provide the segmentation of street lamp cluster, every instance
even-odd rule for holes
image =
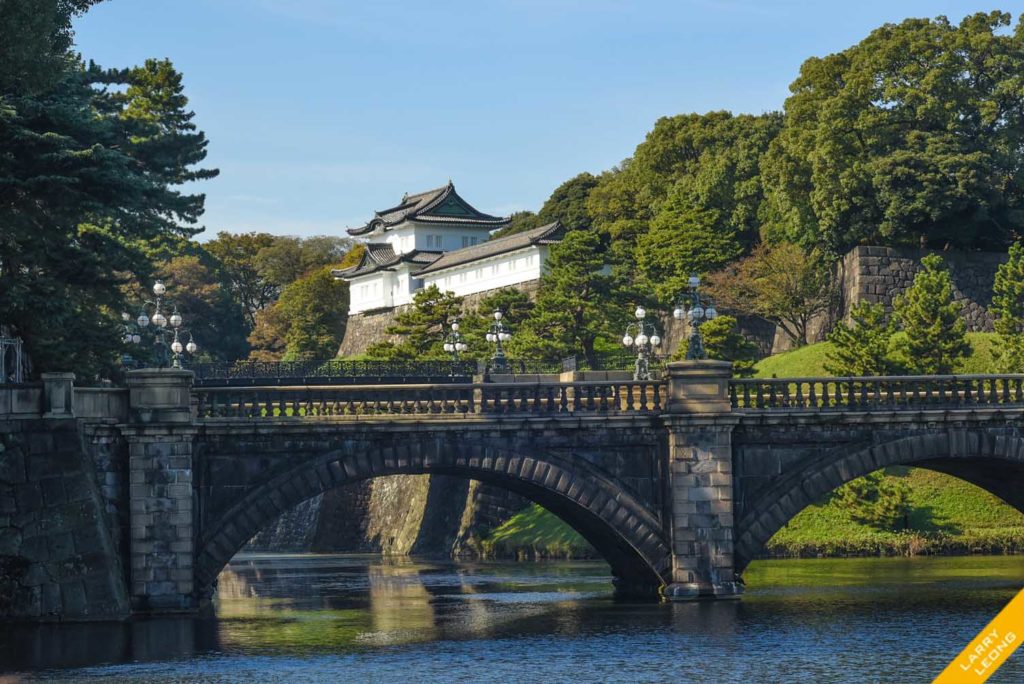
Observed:
[[[718,313],[711,302],[701,298],[699,290],[700,278],[694,275],[689,277],[687,290],[680,295],[679,301],[673,312],[673,318],[688,323],[690,327],[689,343],[686,356],[686,360],[698,360],[706,358],[700,327],[704,322],[716,318]],[[646,320],[647,311],[640,305],[634,313],[637,322],[628,324],[622,340],[624,346],[635,350],[637,354],[634,372],[634,380],[651,380],[650,361],[656,347],[659,347],[662,341],[654,325]]]
[[[512,336],[512,331],[503,321],[503,311],[497,310],[492,313],[494,321],[490,326],[485,336],[486,341],[495,345],[495,351],[491,359],[490,368],[497,373],[503,373],[508,372],[508,364],[504,349],[504,343],[509,341]],[[443,347],[445,352],[451,354],[453,362],[458,362],[460,358],[460,353],[467,351],[468,347],[461,332],[459,319],[455,319],[450,325],[450,329],[444,340]]]
[[[490,327],[485,337],[488,342],[495,344],[495,352],[492,358],[492,366],[495,372],[500,373],[504,373],[508,372],[508,364],[504,350],[503,343],[508,341],[512,338],[511,330],[502,322],[503,314],[500,310],[496,310],[493,314],[494,322]]]
[[[704,322],[712,320],[717,317],[717,311],[710,301],[702,298],[699,289],[701,280],[695,275],[691,275],[688,281],[688,290],[680,295],[680,300],[673,312],[673,317],[678,320],[686,320],[690,326],[690,337],[686,356],[686,360],[699,360],[707,358],[699,328]]]
[[[464,343],[461,333],[459,332],[460,324],[457,318],[451,325],[451,331],[446,338],[443,347],[445,352],[451,353],[453,357],[453,361],[458,362],[460,353],[468,350],[468,345]]]
[[[700,280],[696,275],[689,277],[686,291],[680,294],[678,302],[673,312],[673,318],[688,323],[690,330],[686,360],[698,360],[706,358],[700,327],[705,322],[717,318],[717,312],[713,304],[699,292]],[[635,321],[628,324],[621,340],[625,347],[636,352],[634,371],[634,380],[641,381],[651,380],[651,360],[662,341],[655,324],[647,319],[648,312],[642,305],[634,310]],[[512,338],[512,332],[503,321],[503,313],[497,309],[493,314],[493,321],[485,336],[487,342],[494,345],[494,353],[490,361],[490,367],[494,373],[508,373],[509,365],[503,345]],[[452,355],[453,361],[458,362],[461,353],[469,349],[461,333],[459,320],[455,319],[450,326],[450,330],[444,339],[443,350]]]
[[[642,306],[638,306],[635,311],[636,322],[628,324],[622,342],[625,347],[636,349],[637,357],[635,364],[634,375],[634,380],[651,380],[650,359],[656,347],[660,346],[662,340],[653,324],[646,320],[647,312]]]
[[[157,351],[160,367],[167,367],[169,360],[174,368],[180,368],[183,351],[193,355],[198,349],[191,332],[186,328],[182,327],[184,320],[174,305],[169,317],[163,312],[165,307],[163,298],[166,293],[166,286],[159,280],[153,284],[152,291],[155,296],[155,301],[146,300],[142,305],[140,313],[134,321],[137,328],[133,328],[130,315],[124,312],[121,317],[125,323],[124,340],[125,344],[140,344],[142,340],[141,332],[153,324],[154,345]],[[166,337],[172,334],[172,341],[168,345]],[[182,343],[183,336],[187,336],[187,341]],[[151,317],[148,312],[150,308],[153,312]]]

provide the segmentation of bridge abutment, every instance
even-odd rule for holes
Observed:
[[[671,600],[737,599],[743,590],[735,574],[734,547],[734,500],[732,466],[732,431],[739,419],[732,414],[728,391],[731,363],[715,361],[688,361],[668,365],[668,395],[663,419],[668,432],[668,488],[672,558],[671,582],[664,590],[664,595]]]
[[[131,423],[120,426],[129,448],[130,566],[129,594],[133,610],[139,612],[166,612],[194,610],[197,606],[194,579],[195,532],[194,523],[193,443],[197,428],[193,423],[189,405],[192,373],[187,371],[146,369],[130,372],[128,379]]]

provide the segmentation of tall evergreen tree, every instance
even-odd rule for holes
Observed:
[[[617,300],[614,281],[604,270],[604,260],[599,235],[590,231],[573,231],[568,233],[560,244],[553,247],[542,278],[534,312],[524,324],[520,342],[540,357],[550,361],[557,361],[569,355],[581,354],[592,368],[602,367],[599,352],[600,340],[617,340],[616,328],[624,325],[623,314],[608,304]]]
[[[948,374],[953,372],[959,362],[969,354],[971,349],[966,337],[966,324],[961,315],[961,304],[954,300],[952,279],[941,257],[932,253],[921,260],[922,270],[917,273],[912,284],[894,303],[894,316],[906,336],[903,352],[908,370],[913,373],[924,374]]]
[[[862,302],[853,307],[850,316],[850,323],[840,323],[833,329],[828,338],[832,345],[825,362],[826,371],[837,376],[873,376],[886,375],[893,371],[894,365],[888,356],[892,330],[886,319],[885,309],[881,304]]]
[[[373,344],[367,349],[367,355],[372,358],[385,359],[445,359],[448,355],[443,351],[444,336],[448,332],[450,323],[461,315],[462,299],[451,292],[442,292],[435,284],[417,292],[414,296],[411,308],[398,314],[394,325],[388,328],[386,332],[399,338],[399,342],[384,341]]]
[[[120,314],[124,307],[123,288],[133,275],[147,280],[153,271],[145,252],[153,242],[191,236],[201,229],[194,226],[203,210],[204,196],[181,192],[180,184],[213,176],[216,172],[195,167],[205,156],[205,138],[189,130],[191,114],[183,96],[143,103],[155,89],[150,67],[124,71],[107,71],[83,64],[67,51],[53,54],[53,64],[63,63],[64,69],[35,90],[13,88],[0,94],[0,271],[0,320],[22,336],[38,370],[74,369],[84,379],[103,373],[114,361],[121,345]],[[0,43],[26,40],[25,36],[9,35],[10,27],[0,24]],[[173,69],[164,62],[160,78],[175,81]],[[68,12],[87,3],[59,3]]]
[[[1018,241],[1010,247],[1007,261],[998,268],[994,281],[992,303],[990,309],[995,318],[994,325],[995,332],[999,335],[999,349],[997,365],[1000,372],[1015,373],[1024,372],[1024,243]]]

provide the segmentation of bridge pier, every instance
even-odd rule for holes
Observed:
[[[197,608],[194,581],[195,530],[194,526],[193,441],[197,428],[193,423],[190,408],[191,371],[145,369],[128,372],[130,423],[120,426],[129,448],[130,568],[129,594],[133,612],[164,612],[189,611]]]
[[[668,432],[668,498],[671,515],[672,582],[662,591],[669,600],[736,599],[743,591],[735,572],[734,549],[734,503],[732,461],[732,432],[739,419],[732,414],[728,391],[731,363],[716,361],[688,361],[668,364],[667,403],[662,417]]]

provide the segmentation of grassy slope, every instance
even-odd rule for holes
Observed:
[[[799,514],[768,543],[770,552],[789,555],[822,553],[826,554],[923,551],[1020,550],[1024,547],[1024,515],[978,487],[953,477],[927,470],[912,468],[899,468],[887,470],[887,477],[905,477],[910,488],[913,510],[910,516],[908,533],[883,532],[851,520],[845,511],[827,502],[809,507]],[[764,359],[755,366],[757,377],[786,377],[826,375],[824,365],[830,343],[820,343]],[[956,371],[962,373],[990,373],[993,366],[994,335],[989,333],[969,333],[973,352]]]
[[[1024,515],[979,488],[956,478],[923,469],[895,468],[888,471],[887,476],[905,478],[910,488],[913,511],[910,516],[909,531],[904,533],[882,532],[851,520],[845,511],[827,502],[809,507],[799,514],[769,542],[769,551],[781,555],[896,553],[931,551],[979,551],[1024,550]],[[585,557],[593,555],[593,549],[576,532],[540,507],[533,504],[493,531],[483,544],[490,555],[507,557]],[[824,363],[830,344],[820,343],[764,359],[755,366],[758,377],[825,376]],[[991,371],[994,334],[970,333],[969,338],[974,351],[958,371],[964,373],[982,373]]]
[[[585,558],[594,556],[592,548],[576,531],[537,504],[532,504],[492,531],[483,542],[483,550],[488,556],[527,558]]]

